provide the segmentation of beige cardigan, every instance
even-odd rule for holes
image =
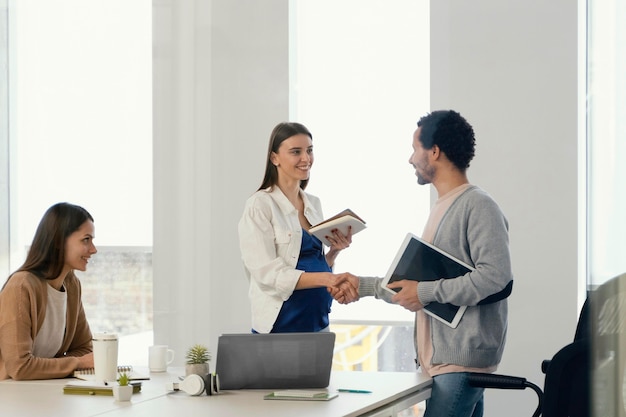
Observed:
[[[0,380],[10,378],[18,380],[62,378],[71,375],[77,366],[78,358],[92,351],[92,336],[81,301],[81,283],[72,272],[65,278],[64,285],[67,294],[66,330],[60,351],[52,358],[35,357],[32,353],[34,340],[45,318],[47,303],[47,291],[49,286],[46,280],[41,279],[29,272],[18,272],[11,277],[0,294]]]

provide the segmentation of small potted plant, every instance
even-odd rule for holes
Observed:
[[[130,383],[130,379],[129,375],[125,372],[124,372],[119,375],[118,384],[112,387],[114,397],[116,401],[130,401],[133,393],[133,387]]]
[[[196,374],[204,378],[206,378],[209,373],[209,367],[208,363],[210,359],[210,355],[209,351],[207,347],[201,344],[196,344],[189,348],[186,354],[186,375]]]

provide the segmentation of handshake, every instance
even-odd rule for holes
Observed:
[[[332,276],[332,284],[328,288],[329,292],[334,299],[341,304],[347,304],[359,300],[359,278],[352,274],[345,272],[346,273],[334,274]]]

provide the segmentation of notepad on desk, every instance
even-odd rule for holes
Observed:
[[[115,384],[100,382],[93,380],[87,381],[85,380],[69,381],[63,387],[63,394],[88,395],[98,395],[113,396],[113,387]],[[141,392],[141,382],[133,382],[130,384],[133,388],[133,394]]]
[[[125,365],[123,366],[118,366],[118,378],[120,373],[126,373],[131,381],[149,380],[151,378],[148,376],[134,371],[132,366]],[[94,368],[85,369],[79,370],[74,371],[73,376],[76,378],[87,381],[96,381]]]
[[[327,401],[333,399],[339,395],[335,392],[332,393],[325,390],[283,390],[270,393],[264,396],[264,399],[269,400],[286,400],[309,401]]]

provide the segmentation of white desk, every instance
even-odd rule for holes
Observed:
[[[180,372],[174,369],[169,373],[151,374],[151,381],[144,381],[141,393],[134,395],[130,403],[118,403],[108,396],[65,395],[61,389],[66,380],[34,381],[0,381],[0,414],[4,416],[37,417],[41,416],[78,417],[93,416],[116,417],[123,416],[144,417],[205,415],[220,416],[236,416],[259,415],[276,417],[299,416],[303,417],[336,416],[391,416],[430,397],[431,380],[417,373],[373,372],[336,372],[332,374],[329,390],[344,388],[371,390],[372,394],[339,393],[338,397],[327,402],[263,400],[263,396],[272,390],[250,390],[224,391],[217,395],[192,397],[183,392],[168,393],[164,387],[167,382],[176,381]]]
[[[70,417],[82,417],[99,415],[128,406],[134,406],[146,401],[152,400],[166,394],[165,383],[176,379],[176,375],[163,373],[152,373],[150,381],[143,381],[141,392],[133,395],[131,403],[117,403],[112,396],[68,395],[63,393],[63,386],[69,379],[22,381],[5,380],[0,382],[0,417],[14,416],[19,417],[63,416]]]

